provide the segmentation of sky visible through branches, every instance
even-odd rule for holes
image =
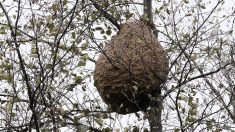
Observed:
[[[99,11],[95,7],[92,0],[13,0],[1,0],[0,5],[0,102],[0,131],[66,131],[112,131],[149,131],[149,123],[144,113],[140,112],[126,115],[122,115],[112,112],[102,100],[94,86],[93,75],[95,63],[100,53],[104,53],[103,48],[118,32],[118,28],[114,25]],[[167,0],[153,0],[153,21],[158,31],[158,39],[165,50],[169,59],[170,72],[166,83],[161,86],[163,101],[162,121],[163,131],[235,131],[235,102],[234,98],[235,86],[235,49],[234,27],[235,15],[235,2],[228,0],[177,0],[173,1]],[[140,20],[143,13],[142,1],[134,0],[127,1],[123,0],[106,0],[97,2],[105,12],[109,13],[117,22],[120,26],[126,22]]]

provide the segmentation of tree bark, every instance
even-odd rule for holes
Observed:
[[[144,8],[144,12],[143,17],[144,21],[146,21],[150,23],[152,23],[152,10],[151,12],[152,8],[152,0],[144,0],[143,2]]]
[[[153,132],[162,132],[161,114],[162,112],[162,97],[160,93],[157,93],[154,98],[151,104],[150,109],[144,114],[146,115],[150,125],[150,131]]]
[[[153,132],[162,132],[161,114],[162,112],[162,103],[161,90],[159,90],[153,95],[153,99],[151,104],[151,108],[147,111],[146,115],[148,119],[150,126],[150,131]],[[143,18],[142,18],[144,22],[146,22],[150,27],[154,26],[152,21],[152,0],[143,0],[144,9]],[[156,28],[154,27],[154,31],[157,32]],[[155,34],[157,38],[157,33],[155,33]],[[158,87],[157,89],[159,89]]]

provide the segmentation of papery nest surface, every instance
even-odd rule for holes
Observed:
[[[166,81],[168,73],[168,60],[165,52],[163,48],[160,44],[156,36],[152,32],[150,28],[140,21],[141,22],[130,22],[122,25],[120,30],[103,49],[97,61],[94,73],[94,77],[95,85],[105,103],[112,107],[110,108],[118,113],[125,114],[131,113],[147,109],[149,106],[150,100],[150,96],[155,92],[160,90],[160,85]]]

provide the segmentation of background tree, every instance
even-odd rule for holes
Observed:
[[[103,47],[118,30],[120,24],[142,18],[143,1],[109,0],[94,1],[90,0],[53,0],[49,1],[43,0],[1,0],[0,5],[0,82],[0,131],[68,131],[84,131],[88,130],[95,131],[149,131],[149,125],[146,121],[146,116],[140,112],[124,116],[110,112],[102,101],[93,85],[92,77],[95,63],[98,53],[102,52]],[[158,37],[162,45],[166,49],[170,63],[170,71],[168,80],[162,87],[163,110],[161,122],[163,131],[234,131],[235,111],[234,95],[235,81],[234,76],[235,70],[234,31],[234,3],[228,0],[189,0],[168,1],[153,0],[153,21],[158,31]]]

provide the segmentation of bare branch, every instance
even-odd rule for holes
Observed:
[[[116,25],[116,28],[120,30],[120,26],[113,16],[108,13],[106,13],[108,12],[103,9],[102,8],[98,3],[93,0],[90,0],[94,6],[100,13],[100,14],[110,21],[115,27]]]

